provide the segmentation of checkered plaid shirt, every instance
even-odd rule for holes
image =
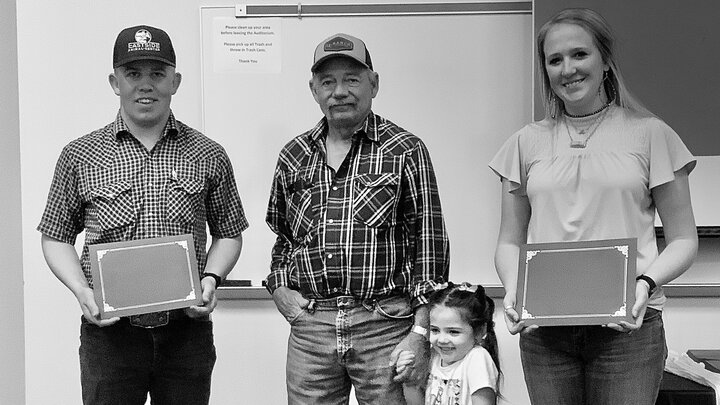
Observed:
[[[219,238],[237,237],[248,226],[237,190],[230,161],[220,145],[179,121],[171,114],[162,136],[150,152],[132,135],[118,113],[116,120],[105,127],[73,141],[64,148],[58,160],[44,213],[37,229],[45,235],[73,245],[79,233],[85,230],[85,242],[81,257],[81,265],[86,278],[92,287],[92,279],[87,247],[92,244],[187,234],[193,234],[199,270],[203,272],[206,262],[206,221],[212,235]]]
[[[351,150],[336,174],[326,163],[326,119],[322,120],[311,130],[293,139],[281,151],[274,177],[266,221],[277,237],[272,253],[271,271],[266,281],[270,292],[281,286],[297,289],[307,296],[316,298],[349,295],[365,299],[395,294],[411,294],[413,305],[426,304],[426,295],[447,279],[449,262],[449,243],[445,228],[435,177],[427,149],[419,138],[381,117],[371,113],[362,128],[354,135]]]

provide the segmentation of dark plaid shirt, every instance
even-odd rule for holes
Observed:
[[[85,230],[85,243],[81,257],[82,270],[92,287],[92,279],[87,246],[94,244],[187,234],[193,234],[199,270],[203,272],[206,262],[206,221],[212,235],[219,238],[237,237],[248,226],[237,190],[231,164],[224,150],[220,145],[179,121],[171,114],[162,136],[150,152],[132,135],[118,113],[116,120],[105,127],[73,141],[64,148],[58,160],[44,213],[37,229],[45,235],[73,245],[78,234]]]
[[[409,293],[415,305],[426,303],[426,294],[448,278],[449,244],[446,232],[434,173],[428,151],[420,139],[389,121],[371,113],[362,128],[353,137],[353,144],[347,157],[337,172],[327,165],[325,139],[327,132],[326,119],[322,120],[311,130],[293,139],[281,151],[274,177],[266,221],[278,236],[272,252],[271,272],[266,281],[271,292],[280,286],[288,286],[310,297],[326,297],[349,295],[361,298],[375,298],[388,295]]]

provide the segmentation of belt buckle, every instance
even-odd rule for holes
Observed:
[[[355,306],[356,302],[355,298],[350,296],[340,296],[336,298],[336,304],[338,309],[341,309],[352,308]]]
[[[130,316],[129,319],[131,325],[136,327],[140,327],[148,329],[153,328],[164,326],[168,325],[170,318],[169,311],[165,311],[155,312]]]

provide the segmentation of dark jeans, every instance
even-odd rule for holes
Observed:
[[[641,328],[631,334],[618,332],[605,327],[596,326],[541,327],[520,337],[521,358],[530,399],[533,405],[654,405],[662,378],[667,349],[661,312],[648,308]]]
[[[413,312],[407,298],[397,297],[375,300],[360,301],[350,297],[339,297],[334,299],[314,301],[312,309],[301,312],[292,320],[288,348],[286,372],[287,378],[288,403],[292,405],[331,405],[348,404],[351,385],[355,388],[356,397],[359,404],[405,404],[402,384],[393,382],[394,368],[390,366],[390,354],[401,340],[409,333],[413,320]]]
[[[126,317],[111,326],[100,328],[82,319],[79,354],[80,360],[83,403],[87,405],[144,405],[149,392],[153,405],[169,405],[173,404],[192,405],[207,405],[209,401],[211,376],[216,357],[213,341],[212,322],[207,319],[198,321],[186,317],[173,320],[166,326],[149,329],[132,326]]]

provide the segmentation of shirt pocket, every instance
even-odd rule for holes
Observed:
[[[205,185],[203,181],[197,179],[185,177],[179,177],[170,180],[167,197],[167,217],[168,221],[180,224],[186,224],[193,223],[196,218],[196,214],[202,205],[202,196]]]
[[[91,202],[96,209],[98,222],[100,229],[104,231],[122,227],[134,223],[136,215],[132,191],[132,185],[130,181],[120,181],[96,187],[90,190]]]
[[[354,218],[370,227],[388,227],[396,224],[397,220],[397,216],[395,210],[400,180],[400,176],[395,173],[386,173],[382,174],[365,174],[357,176],[354,188]]]
[[[286,197],[286,217],[294,239],[298,241],[304,238],[308,235],[314,223],[314,213],[312,201],[312,190],[313,184],[306,171],[289,172],[286,177],[287,190]]]

